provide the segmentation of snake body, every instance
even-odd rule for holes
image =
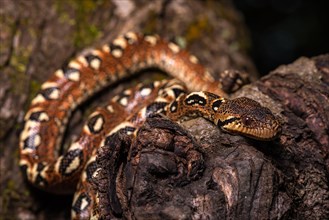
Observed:
[[[138,129],[144,122],[148,115],[159,112],[163,113],[173,120],[177,120],[185,116],[201,116],[211,121],[220,128],[229,132],[241,134],[255,139],[268,140],[272,139],[279,133],[280,125],[278,121],[269,109],[263,107],[255,101],[244,97],[231,100],[224,98],[225,94],[221,88],[221,83],[215,80],[209,72],[199,63],[197,58],[173,43],[164,40],[157,36],[145,36],[130,32],[117,38],[113,42],[98,49],[92,50],[72,60],[63,68],[58,70],[41,86],[41,90],[33,100],[30,107],[25,116],[25,125],[20,138],[20,165],[27,179],[34,185],[47,191],[57,193],[71,193],[76,191],[72,207],[72,218],[82,219],[90,217],[92,208],[95,204],[96,197],[90,185],[90,181],[97,172],[95,162],[97,149],[104,144],[106,140],[118,131],[123,130],[128,134],[135,135]],[[105,107],[99,108],[89,116],[78,140],[73,143],[63,155],[57,155],[56,150],[60,145],[65,126],[72,111],[82,102],[100,90],[143,69],[157,67],[178,80],[157,81],[148,85],[140,84],[113,97]],[[187,93],[186,91],[204,91]]]

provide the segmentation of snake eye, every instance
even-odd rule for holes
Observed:
[[[248,117],[243,117],[242,119],[242,123],[246,126],[250,126],[251,125],[253,120],[251,119],[253,118],[251,118],[247,116]]]

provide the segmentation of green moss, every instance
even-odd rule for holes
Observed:
[[[7,184],[7,188],[6,186],[7,190],[11,190],[10,191],[15,189],[15,182],[13,180],[9,180]]]
[[[13,199],[19,199],[20,195],[21,194],[17,193],[17,187],[14,180],[9,180],[3,190],[1,194],[2,202],[3,202],[2,207],[3,210],[2,211],[3,213],[7,213],[8,212],[8,208],[10,200]]]
[[[30,83],[30,92],[33,96],[33,98],[40,89],[41,85],[41,83],[35,80],[31,80]]]
[[[216,15],[219,19],[228,21],[232,26],[234,29],[228,29],[222,30],[222,34],[220,37],[232,43],[233,44],[229,45],[232,50],[248,50],[251,48],[250,39],[248,34],[246,31],[244,24],[241,20],[239,15],[235,8],[229,3],[217,1],[218,2],[209,0],[207,2],[207,7],[211,9]],[[234,32],[230,31],[233,30]]]
[[[2,37],[0,44],[0,54],[6,54],[8,50],[10,42],[9,37],[6,37],[7,36],[11,33],[13,32],[16,27],[15,22],[12,18],[8,16],[9,17],[0,16],[0,25],[1,31],[5,37],[3,39]],[[0,70],[4,67],[0,66]]]
[[[59,21],[62,23],[67,25],[67,24],[72,26],[76,24],[76,23],[75,19],[71,18],[69,14],[70,13],[64,12],[66,11],[61,11],[61,13],[59,15]]]
[[[25,72],[17,72],[15,73],[11,73],[9,74],[11,82],[14,86],[12,88],[12,92],[19,95],[24,93],[23,92],[25,91],[24,87],[26,86],[25,82],[28,81],[30,82],[29,88],[30,88],[26,103],[26,104],[30,103],[40,89],[41,85],[41,83],[35,80],[29,80],[27,74],[26,76]],[[19,128],[22,126],[19,124],[15,127]],[[25,106],[26,109],[29,106]]]
[[[203,16],[197,16],[195,21],[189,25],[188,29],[187,29],[185,38],[188,44],[196,40],[197,40],[203,36],[208,33],[211,33],[213,29],[209,23],[209,21],[207,17]]]
[[[18,71],[16,72],[12,72],[8,74],[10,78],[11,84],[14,86],[11,86],[11,92],[16,95],[23,94],[24,90],[23,90],[25,83],[27,80],[27,78],[24,71],[25,67],[25,65],[21,64],[16,68],[16,70],[19,69],[23,72]]]
[[[106,2],[103,0],[82,0],[84,1],[78,0],[70,0],[66,1],[58,0],[55,3],[55,7],[59,15],[60,21],[65,24],[70,24],[68,25],[74,26],[75,30],[72,36],[72,42],[76,48],[82,48],[90,44],[100,37],[102,33],[101,28],[96,25],[92,23],[92,18],[93,14],[96,10],[96,8],[100,6]]]
[[[31,46],[23,48],[23,47],[18,48],[15,50],[13,52],[10,59],[10,69],[7,70],[8,72],[9,77],[13,86],[11,88],[13,93],[16,94],[22,94],[25,83],[27,79],[26,71],[27,63],[28,65],[30,55],[32,51],[32,46]]]
[[[206,4],[206,7],[217,15],[219,19],[230,21],[228,22],[232,23],[236,22],[237,18],[236,10],[235,10],[233,5],[230,2],[220,1],[207,0],[205,6]]]
[[[39,91],[42,84],[41,82],[31,79],[30,82],[29,88],[29,92],[26,104],[31,103],[32,99],[36,96],[37,92]],[[28,107],[27,105],[26,108]]]
[[[158,24],[158,16],[157,12],[151,10],[148,15],[147,21],[142,32],[146,34],[154,34],[156,32],[156,28]]]
[[[78,25],[78,30],[74,35],[74,45],[79,48],[81,48],[92,43],[95,39],[97,39],[101,32],[98,29],[95,25],[83,26],[85,25]]]
[[[28,54],[26,54],[27,49],[26,51],[23,50],[19,51],[15,51],[12,55],[10,63],[13,68],[19,73],[25,73],[26,69],[26,67],[28,60]],[[23,53],[20,53],[21,52]]]
[[[97,1],[87,0],[83,1],[77,0],[72,0],[68,2],[74,7],[76,14],[75,18],[76,24],[76,31],[74,35],[74,45],[79,48],[83,47],[90,44],[98,38],[101,34],[101,32],[98,27],[94,24],[90,23],[92,13],[94,12],[98,5],[102,3],[102,1]]]

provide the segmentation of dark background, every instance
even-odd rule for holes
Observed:
[[[243,15],[248,28],[249,28],[252,42],[250,53],[261,75],[265,74],[277,67],[278,65],[290,63],[301,56],[311,57],[329,52],[329,1],[321,0],[317,0],[313,1],[309,0],[233,0],[235,6]]]

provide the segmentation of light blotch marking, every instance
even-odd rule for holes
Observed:
[[[124,106],[127,106],[128,102],[128,98],[126,97],[124,97],[120,99],[119,103]]]
[[[63,156],[60,156],[57,160],[55,164],[55,170],[58,174],[60,172],[59,169],[60,171],[60,166],[62,162],[63,158]]]
[[[141,118],[143,118],[143,119],[147,117],[147,107],[145,107],[141,109],[140,112]]]
[[[158,81],[156,81],[152,84],[154,84],[154,87],[158,87],[161,83]]]
[[[151,44],[151,46],[152,46],[156,45],[157,41],[157,38],[154,36],[145,36],[145,41]]]
[[[162,97],[157,97],[154,102],[164,102],[168,103],[168,100]]]
[[[101,117],[97,118],[97,119],[93,127],[94,131],[98,132],[99,131],[100,131],[104,123],[104,121],[102,117]]]
[[[221,98],[217,99],[214,101],[213,102],[211,105],[212,105],[212,109],[216,112],[218,111],[221,105],[221,104],[225,102],[225,99]]]
[[[46,82],[42,84],[41,89],[45,89],[55,87],[57,87],[59,85],[55,82]]]
[[[80,69],[81,68],[81,64],[75,60],[71,61],[70,61],[68,65],[70,67],[76,69]]]
[[[174,43],[170,42],[168,45],[168,46],[172,52],[177,53],[180,51],[180,47]]]
[[[89,204],[88,200],[85,198],[84,197],[81,201],[81,203],[80,210],[84,210]]]
[[[39,174],[40,174],[40,175],[43,179],[47,179],[47,172],[49,168],[49,166],[45,166],[41,171]],[[43,184],[45,183],[41,182],[42,185],[45,185]]]
[[[28,154],[32,152],[33,152],[33,150],[28,148],[24,149],[24,140],[23,142],[22,138],[20,138],[19,145],[20,153],[21,155]],[[23,135],[19,136],[22,137],[22,136]]]
[[[125,49],[127,46],[127,42],[122,36],[117,38],[113,41],[113,44],[118,46],[122,48],[123,49]]]
[[[121,57],[123,53],[122,50],[118,49],[116,49],[112,51],[112,55],[116,58],[120,58]]]
[[[132,123],[128,122],[124,122],[120,124],[113,128],[107,135],[108,136],[109,136],[118,131],[121,129],[122,129],[126,127],[134,127]]]
[[[113,102],[117,102],[119,100],[119,96],[117,95],[113,97],[112,100]]]
[[[83,170],[82,175],[80,179],[80,181],[86,181],[87,179],[87,174],[86,170]],[[88,165],[87,163],[86,167]]]
[[[63,70],[60,69],[56,71],[55,74],[58,78],[63,78],[64,77],[64,73]]]
[[[150,95],[152,91],[150,88],[143,88],[140,92],[140,94],[144,97]]]
[[[91,60],[89,64],[90,64],[91,68],[96,69],[94,70],[98,70],[100,68],[101,62],[101,58],[103,55],[102,51],[98,50],[92,50],[91,53],[94,56],[90,56],[94,59]]]
[[[96,178],[98,175],[101,169],[102,168],[97,168],[92,175],[93,178]]]
[[[99,146],[101,147],[106,145],[105,144],[106,138],[103,138],[102,141],[101,141]]]
[[[39,103],[41,103],[45,101],[47,99],[43,98],[45,97],[40,94],[38,94],[32,101],[32,105]]]
[[[101,115],[98,111],[94,111],[89,117],[88,123],[85,124],[82,130],[88,134],[89,134],[93,133],[98,132],[101,130],[104,123],[104,118],[103,120],[102,113]],[[98,116],[95,122],[91,122],[90,120],[91,120],[96,116]]]
[[[38,173],[37,169],[38,165],[39,164],[35,163],[32,168],[31,172],[30,172],[32,176],[30,177],[33,183],[36,181]]]
[[[36,147],[38,147],[41,143],[41,136],[37,134],[36,134],[34,138],[34,143],[32,144]]]
[[[95,56],[100,58],[100,56],[101,58],[103,54],[102,51],[98,50],[99,49],[95,49],[91,51],[91,54]]]
[[[96,59],[93,59],[90,63],[90,65],[93,69],[98,70],[101,64],[101,61],[100,60],[95,58]]]
[[[24,159],[21,159],[19,162],[19,166],[24,166],[25,165],[29,167],[28,165],[29,165],[28,161]]]
[[[135,131],[126,131],[126,134],[129,135],[130,135],[134,134]]]
[[[126,91],[125,89],[123,93],[126,95],[131,95],[132,93],[131,89],[126,89]]]
[[[194,95],[200,96],[201,97],[205,99],[206,100],[207,100],[207,96],[206,95],[204,92],[192,92],[185,98],[187,99]]]
[[[40,122],[31,120],[28,120],[25,124],[25,128],[28,130],[32,128],[35,128],[40,125]]]
[[[159,94],[162,96],[171,98],[175,98],[175,93],[173,89],[175,88],[170,87],[168,89],[167,87],[164,91],[163,89],[163,93]],[[165,96],[166,93],[167,96]]]
[[[59,89],[55,88],[57,89],[52,90],[52,91],[48,96],[49,98],[55,100],[59,98],[60,94]]]
[[[84,56],[79,56],[77,59],[77,61],[81,63],[82,65],[86,67],[87,65],[88,67],[88,63]]]
[[[198,62],[198,58],[193,55],[190,55],[189,59],[192,63],[197,64]]]
[[[102,48],[102,50],[106,53],[110,53],[110,47],[107,45],[103,45]]]
[[[69,151],[77,149],[81,149],[82,151],[83,148],[79,142],[75,142],[70,146]]]
[[[128,43],[131,44],[137,41],[138,37],[137,37],[136,33],[132,32],[129,32],[124,35],[128,38],[129,38]]]
[[[65,170],[65,173],[68,174],[72,173],[72,172],[78,168],[80,164],[80,160],[79,157],[75,157],[73,160]]]
[[[205,105],[207,100],[207,96],[203,93],[205,92],[194,92],[190,93],[187,97],[186,95],[185,102],[188,104],[196,104]]]
[[[24,140],[30,136],[31,132],[30,130],[32,130],[34,128],[38,127],[40,124],[40,122],[36,122],[31,120],[28,120],[25,124],[25,126],[22,132],[20,138],[21,136],[20,140],[21,138],[21,143],[24,144]]]
[[[114,111],[113,106],[111,105],[109,105],[105,108],[111,113],[115,112]]]
[[[49,116],[46,114],[48,113],[42,112],[39,117],[38,119],[41,121],[49,121]]]
[[[225,119],[228,120],[229,120],[237,117],[234,116],[229,116]],[[235,123],[235,122],[234,121],[234,123]]]
[[[175,105],[171,105],[170,110],[172,111],[170,112],[175,112],[177,108]]]
[[[72,81],[76,81],[76,82],[80,80],[80,73],[78,71],[74,71],[74,72],[69,73],[67,77],[68,77],[68,79]]]

